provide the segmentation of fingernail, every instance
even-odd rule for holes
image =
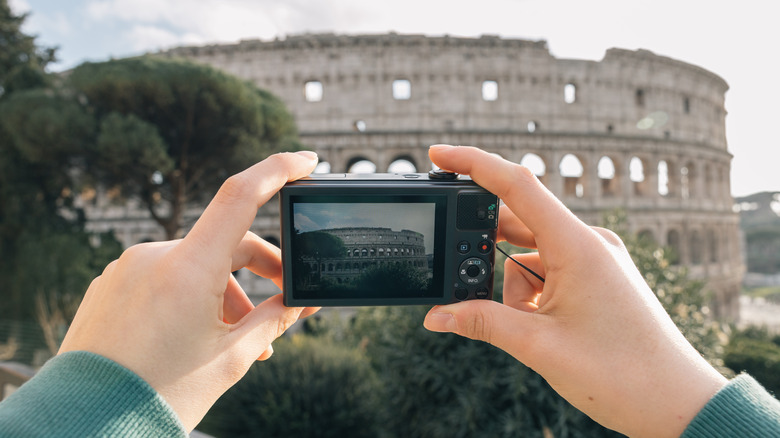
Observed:
[[[439,332],[457,332],[457,324],[453,314],[442,312],[435,312],[437,313],[432,313],[427,316],[424,321],[424,327],[430,331]]]
[[[314,160],[318,159],[318,155],[315,152],[311,151],[298,151],[297,154],[298,154],[305,157],[310,160]]]
[[[443,151],[445,150],[454,148],[454,146],[445,144],[435,144],[437,145],[432,145],[428,148],[431,150]]]

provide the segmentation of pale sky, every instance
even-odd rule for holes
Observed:
[[[396,0],[392,1],[330,0],[8,0],[14,12],[30,12],[25,31],[39,36],[38,44],[59,46],[60,63],[53,70],[70,68],[86,60],[105,60],[111,57],[122,57],[180,45],[236,42],[242,39],[270,39],[308,32],[332,32],[342,34],[384,33],[389,32],[475,37],[483,34],[547,41],[552,54],[558,58],[601,60],[607,48],[644,49],[703,67],[723,77],[731,87],[726,97],[728,150],[733,154],[731,185],[735,197],[762,191],[780,191],[780,134],[775,128],[780,126],[780,61],[777,46],[780,41],[780,2],[772,0],[743,0],[738,2],[721,0],[483,0],[477,1],[439,0]]]
[[[389,228],[394,231],[411,230],[423,234],[427,254],[433,253],[433,248],[435,225],[435,204],[431,203],[413,204],[387,203],[294,203],[294,227],[302,232],[315,231],[325,229],[351,227],[380,227]]]

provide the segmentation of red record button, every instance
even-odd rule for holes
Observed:
[[[481,253],[485,254],[489,253],[492,249],[492,242],[491,242],[487,240],[482,240],[477,246],[478,251]]]

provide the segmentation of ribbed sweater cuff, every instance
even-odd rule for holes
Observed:
[[[95,354],[81,351],[61,354],[48,361],[35,377],[23,385],[0,405],[0,436],[6,437],[73,436],[84,437],[107,436],[138,437],[142,436],[187,437],[184,429],[176,414],[163,398],[147,383],[133,372],[110,360]]]
[[[780,402],[771,395],[757,382],[752,377],[743,374],[734,379],[718,392],[705,406],[690,424],[682,436],[686,438],[713,437],[780,437]]]

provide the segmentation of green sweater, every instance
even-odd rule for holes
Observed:
[[[0,404],[0,437],[86,437],[111,436],[134,437],[187,437],[183,427],[175,413],[160,395],[136,374],[108,359],[88,352],[69,352],[51,359],[37,375]],[[692,422],[683,434],[684,438],[717,437],[780,437],[780,402],[767,393],[757,382],[747,375],[740,375],[714,396]]]
[[[0,404],[0,437],[187,437],[186,433],[176,414],[163,398],[147,383],[131,371],[108,359],[88,352],[69,352],[54,357],[31,379]]]

